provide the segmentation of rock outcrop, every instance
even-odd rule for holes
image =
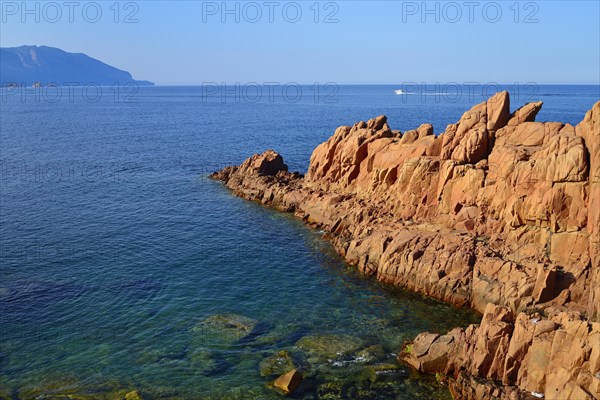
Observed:
[[[449,125],[444,133],[435,136],[429,123],[404,133],[390,129],[385,116],[337,129],[332,137],[314,150],[306,176],[289,172],[280,155],[271,150],[252,157],[237,167],[229,167],[212,175],[230,187],[236,195],[296,214],[312,226],[325,230],[338,252],[368,276],[461,306],[469,306],[485,315],[480,325],[442,335],[422,334],[411,346],[414,351],[400,356],[420,371],[447,373],[450,387],[460,399],[521,398],[543,394],[549,399],[600,398],[600,230],[600,102],[596,103],[577,126],[555,122],[534,122],[542,103],[530,103],[511,113],[509,95],[503,91],[466,112],[456,124]]]
[[[279,377],[273,382],[273,386],[279,390],[284,394],[289,394],[296,390],[302,380],[302,375],[295,369],[290,371]]]
[[[480,326],[473,325],[465,330],[458,328],[444,335],[425,333],[420,335],[401,352],[399,357],[421,372],[430,373],[444,373],[454,378],[450,385],[461,398],[491,398],[496,390],[501,390],[503,397],[510,398],[509,393],[515,398],[526,397],[527,393],[539,397],[543,394],[546,399],[596,399],[600,393],[600,323],[586,321],[576,313],[562,312],[545,318],[520,312],[515,319],[510,309],[489,303],[487,307]],[[470,382],[471,377],[483,378],[489,381],[501,383],[507,387],[482,386],[479,390],[483,390],[491,397],[476,395],[478,389]],[[518,388],[526,392],[521,394]]]

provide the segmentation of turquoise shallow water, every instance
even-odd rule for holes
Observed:
[[[1,394],[20,399],[52,394],[83,393],[95,398],[117,396],[116,391],[137,389],[148,398],[278,398],[266,384],[276,376],[259,374],[262,360],[285,349],[296,365],[306,371],[306,379],[293,398],[376,398],[380,399],[447,398],[449,393],[432,378],[412,373],[402,364],[373,375],[372,365],[391,364],[404,341],[425,330],[441,332],[477,321],[475,314],[365,279],[335,253],[319,232],[308,228],[292,217],[232,196],[222,185],[206,178],[207,173],[270,147],[281,151],[292,169],[305,170],[312,148],[332,134],[335,127],[386,112],[393,128],[408,129],[428,120],[440,131],[480,98],[451,102],[399,101],[389,87],[341,87],[336,103],[326,104],[307,97],[295,104],[280,100],[259,103],[203,101],[196,88],[145,88],[139,92],[136,103],[121,103],[108,96],[95,103],[80,100],[52,102],[4,98],[0,121],[2,182],[0,204],[0,380]],[[547,105],[540,118],[577,122],[598,97],[597,88],[551,87],[540,95]],[[330,348],[310,351],[315,342]]]

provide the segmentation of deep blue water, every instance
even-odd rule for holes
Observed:
[[[474,314],[367,280],[342,261],[318,233],[292,217],[237,198],[218,183],[205,178],[207,174],[271,147],[281,152],[292,170],[305,171],[313,148],[329,137],[337,126],[386,114],[392,129],[408,130],[430,121],[438,134],[472,105],[485,100],[479,87],[473,96],[448,88],[428,88],[425,94],[395,95],[392,86],[341,86],[334,91],[325,87],[316,99],[314,89],[304,85],[300,100],[282,96],[279,90],[254,102],[250,95],[206,96],[201,87],[154,87],[116,98],[108,87],[94,103],[75,88],[73,96],[52,101],[53,94],[2,95],[0,119],[1,182],[0,203],[0,394],[30,398],[46,393],[91,393],[96,397],[120,389],[137,389],[149,398],[278,398],[265,384],[274,377],[259,376],[260,360],[281,350],[289,350],[296,364],[312,371],[294,397],[317,398],[332,381],[341,388],[339,398],[419,398],[448,397],[447,391],[431,378],[417,375],[361,381],[366,365],[351,354],[316,363],[295,345],[301,337],[313,335],[350,335],[363,346],[382,344],[384,352],[375,363],[392,363],[403,342],[424,330],[443,332],[478,320]],[[600,95],[598,86],[541,86],[521,89],[512,99],[512,108],[537,99],[545,103],[537,119],[578,123]],[[225,332],[206,331],[206,319],[219,314],[234,314],[254,319],[252,335],[230,339]]]

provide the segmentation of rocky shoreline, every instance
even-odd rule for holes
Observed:
[[[289,172],[282,157],[272,150],[252,156],[239,166],[228,167],[211,175],[226,184],[236,195],[297,215],[310,225],[324,230],[338,252],[350,263],[379,280],[431,296],[461,307],[471,307],[483,314],[481,324],[454,330],[444,335],[423,333],[399,351],[399,357],[419,371],[443,375],[456,399],[510,399],[600,399],[600,102],[596,103],[577,126],[555,122],[534,122],[543,103],[530,103],[511,113],[508,92],[501,92],[466,112],[456,124],[449,125],[444,133],[436,136],[428,123],[406,133],[390,129],[385,115],[350,126],[340,126],[331,138],[314,150],[306,176]]]

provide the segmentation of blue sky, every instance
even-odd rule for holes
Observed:
[[[447,82],[560,83],[600,83],[600,1],[472,1],[443,2],[383,1],[320,1],[227,2],[226,7],[234,12],[226,15],[222,2],[190,1],[156,1],[118,2],[118,16],[113,1],[99,2],[77,1],[71,10],[60,0],[51,5],[47,2],[29,2],[24,9],[21,1],[2,1],[1,47],[10,47],[25,44],[46,45],[74,52],[82,52],[119,68],[130,71],[136,79],[148,79],[160,84],[200,84],[204,82],[314,82],[359,83]],[[129,24],[125,18],[132,13]]]

